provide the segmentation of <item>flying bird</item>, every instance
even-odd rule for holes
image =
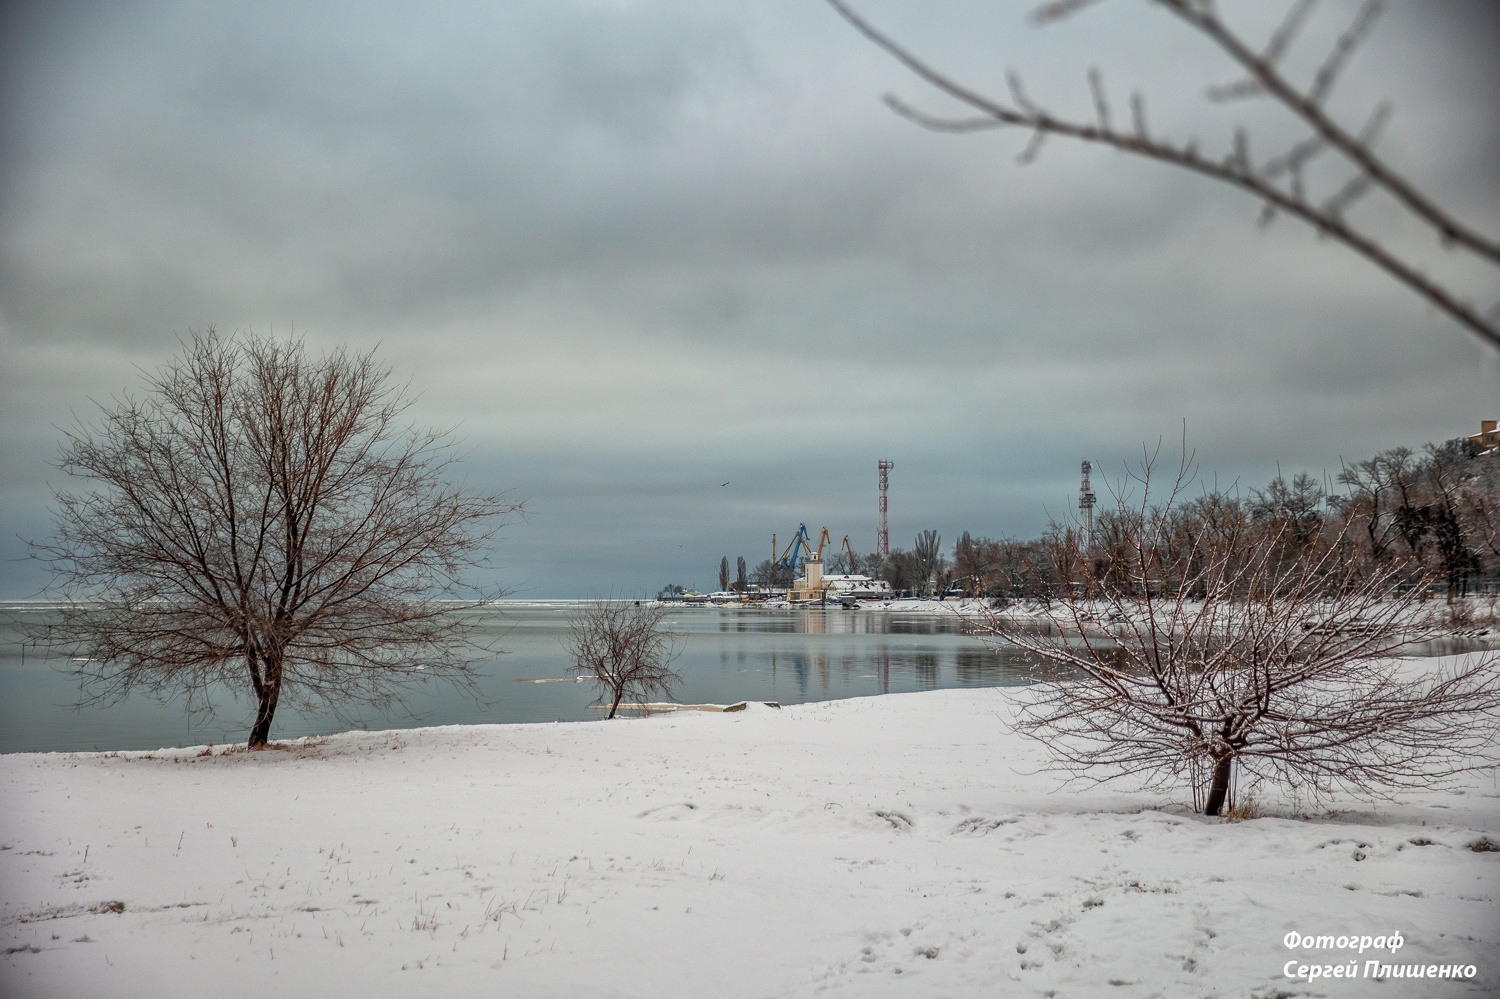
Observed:
[[[730,483],[726,481],[727,482],[722,483],[720,487],[726,487]]]

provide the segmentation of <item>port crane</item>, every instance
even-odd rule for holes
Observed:
[[[804,543],[810,548],[811,544],[805,524],[799,524],[798,530],[792,541],[788,544],[776,561],[775,565],[776,569],[789,571],[795,574]]]
[[[774,566],[779,570],[786,570],[795,574],[798,570],[799,563],[810,558],[821,561],[823,550],[830,540],[830,533],[827,527],[823,527],[815,552],[805,524],[799,524],[798,532],[782,552]],[[844,542],[847,546],[848,539],[846,535]]]
[[[849,562],[849,571],[852,575],[858,573],[858,560],[851,547],[849,536],[844,535],[841,544],[848,556]]]

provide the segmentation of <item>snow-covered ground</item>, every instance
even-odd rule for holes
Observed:
[[[1023,689],[942,690],[730,713],[683,712],[614,722],[440,728],[340,735],[255,754],[238,751],[0,756],[0,908],[4,941],[0,995],[31,996],[519,996],[596,997],[951,996],[1479,996],[1500,992],[1500,854],[1472,848],[1500,840],[1500,787],[1492,770],[1451,789],[1404,794],[1392,804],[1262,802],[1263,817],[1232,823],[1188,814],[1182,799],[1115,788],[1059,789],[1040,748],[1009,733],[1005,723]],[[1475,966],[1473,980],[1304,981],[1283,976],[1285,965],[1370,961]],[[1402,935],[1399,952],[1287,949],[1285,935]]]

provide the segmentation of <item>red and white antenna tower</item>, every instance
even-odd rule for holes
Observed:
[[[881,555],[889,555],[888,506],[889,470],[894,467],[894,462],[880,458],[878,462],[879,476],[879,525],[877,535],[877,553]]]
[[[1092,466],[1090,460],[1084,459],[1081,466],[1082,478],[1079,496],[1079,507],[1081,526],[1081,540],[1085,546],[1091,546],[1093,542],[1094,518],[1094,509],[1097,498],[1091,488],[1090,475]]]

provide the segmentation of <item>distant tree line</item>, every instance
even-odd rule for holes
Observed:
[[[1277,476],[1263,488],[1205,491],[1171,511],[1171,533],[1156,540],[1166,546],[1190,547],[1201,537],[1248,531],[1273,539],[1278,558],[1301,561],[1334,549],[1344,558],[1371,571],[1394,564],[1407,565],[1410,578],[1437,578],[1449,598],[1500,586],[1500,451],[1478,449],[1466,437],[1414,450],[1399,447],[1343,467],[1327,486],[1311,475]],[[931,569],[934,587],[962,589],[967,594],[999,598],[1030,598],[1054,595],[1061,582],[1054,558],[1059,542],[1094,562],[1096,570],[1123,565],[1125,541],[1137,532],[1128,512],[1109,508],[1098,513],[1091,538],[1082,538],[1077,524],[1055,524],[1038,540],[975,538],[965,531],[954,545],[951,560],[939,560]],[[919,545],[871,562],[896,589],[920,588],[926,563]]]
[[[1308,474],[1278,475],[1262,488],[1207,490],[1171,511],[1172,536],[1159,539],[1165,545],[1190,546],[1199,538],[1249,530],[1275,540],[1278,557],[1290,560],[1311,558],[1330,549],[1371,570],[1397,563],[1407,566],[1411,578],[1437,578],[1449,598],[1500,587],[1500,450],[1481,450],[1464,437],[1420,449],[1395,448],[1343,467],[1327,484]],[[960,591],[967,595],[1005,599],[1046,598],[1063,585],[1054,561],[1059,542],[1103,569],[1116,564],[1123,573],[1124,542],[1135,535],[1127,513],[1109,508],[1098,513],[1091,538],[1082,538],[1078,524],[1054,524],[1042,537],[1030,540],[983,538],[964,531],[944,557],[935,530],[919,533],[910,549],[895,548],[887,555],[869,554],[856,570],[888,582],[897,593],[920,596]],[[852,571],[843,552],[829,561],[828,572]],[[767,577],[770,563],[763,563],[755,578]]]
[[[1290,560],[1310,558],[1336,548],[1344,557],[1373,570],[1401,563],[1412,578],[1437,579],[1450,599],[1476,590],[1500,590],[1500,451],[1479,449],[1465,437],[1420,449],[1396,448],[1348,465],[1325,481],[1300,472],[1289,479],[1279,474],[1262,488],[1210,490],[1174,506],[1169,519],[1175,536],[1160,538],[1162,544],[1190,547],[1199,540],[1247,530],[1275,540],[1278,557]],[[920,531],[910,547],[852,558],[842,549],[824,557],[825,574],[862,574],[886,581],[897,595],[924,597],[955,593],[1001,600],[1051,598],[1067,583],[1058,574],[1056,554],[1060,544],[1100,570],[1121,562],[1126,544],[1138,528],[1119,507],[1098,512],[1091,537],[1084,538],[1077,523],[1054,524],[1036,540],[978,538],[965,530],[945,553],[937,530]],[[719,589],[742,593],[751,587],[786,589],[795,572],[766,558],[749,571],[742,555],[733,566],[726,555],[718,565]]]

